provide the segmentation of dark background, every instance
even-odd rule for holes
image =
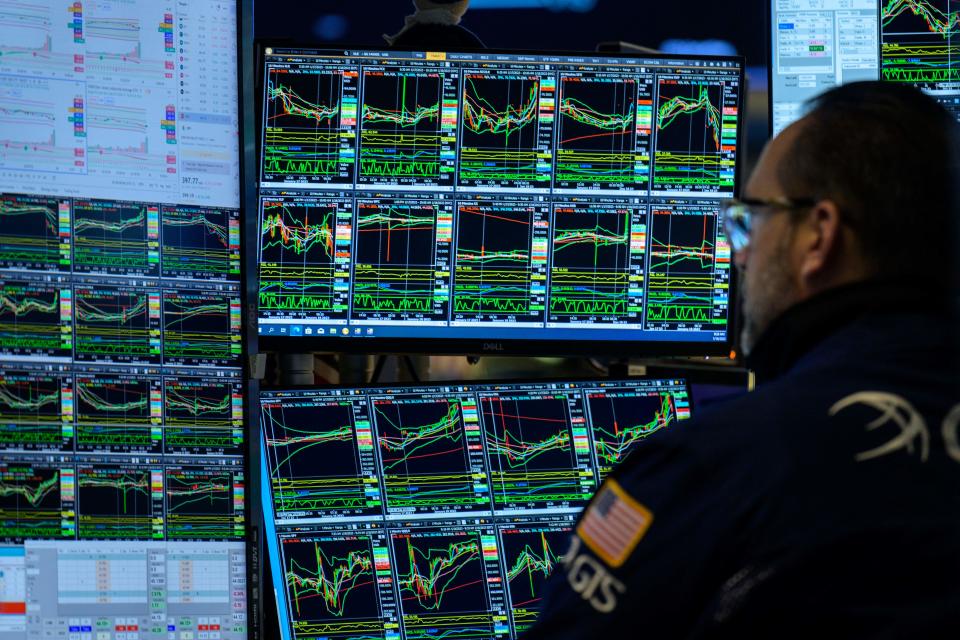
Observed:
[[[745,175],[753,165],[768,136],[767,117],[767,75],[766,0],[740,0],[736,2],[707,2],[703,0],[675,0],[663,2],[636,0],[471,0],[470,9],[461,24],[475,33],[489,48],[539,50],[594,50],[599,42],[620,40],[672,53],[741,54],[747,58],[748,80]],[[395,34],[404,26],[404,17],[415,12],[411,0],[262,0],[253,2],[256,39],[321,45],[342,43],[387,47],[382,34]]]
[[[766,4],[763,0],[740,0],[736,2],[708,2],[701,0],[655,2],[639,0],[474,0],[462,24],[478,35],[488,47],[501,48],[593,50],[599,41],[623,40],[655,48],[668,39],[723,40],[732,44],[738,53],[746,56],[751,66],[764,66],[766,62],[764,31]],[[400,31],[405,16],[413,13],[412,1],[404,0],[384,0],[368,2],[357,0],[274,0],[255,2],[256,38],[292,38],[299,41],[322,41],[385,46],[382,35]],[[526,9],[495,8],[503,4],[538,5],[542,8]]]

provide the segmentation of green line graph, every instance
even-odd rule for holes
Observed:
[[[297,616],[303,616],[306,612],[306,601],[313,598],[319,598],[330,617],[343,618],[351,595],[360,586],[373,579],[373,562],[370,552],[366,550],[349,551],[344,555],[328,555],[321,547],[320,543],[312,543],[313,551],[312,560],[307,567],[295,558],[290,558],[285,577]],[[298,543],[305,546],[310,543]]]
[[[411,537],[405,539],[407,572],[397,574],[401,595],[410,594],[421,608],[428,611],[439,611],[443,609],[444,598],[457,582],[461,575],[470,570],[480,559],[480,548],[476,539],[451,542],[446,545],[435,545],[427,539],[427,549],[414,545]]]

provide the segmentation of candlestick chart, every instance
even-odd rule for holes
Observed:
[[[200,207],[177,206],[173,207],[163,207],[161,214],[162,244],[162,274],[167,277],[192,277],[208,279],[226,279],[230,277],[239,277],[239,223],[238,214],[231,210]]]
[[[76,343],[75,357],[79,360],[154,363],[160,363],[159,292],[127,287],[76,286],[74,290],[75,300]]]
[[[881,4],[881,78],[886,81],[915,84],[927,88],[936,88],[939,84],[960,81],[960,68],[956,61],[960,53],[960,4],[952,0],[884,0]]]
[[[166,377],[163,382],[164,448],[167,453],[200,453],[241,454],[243,445],[242,410],[242,394],[240,383],[213,379]]]
[[[242,539],[244,535],[242,501],[244,488],[242,472],[226,469],[213,469],[201,467],[166,467],[165,472],[164,492],[166,503],[166,530],[168,538],[181,540],[198,539],[215,540]]]
[[[448,302],[444,294],[438,293],[435,281],[447,262],[448,242],[438,244],[438,218],[441,214],[440,205],[427,202],[397,201],[358,201],[352,300],[353,318],[358,319],[425,317],[444,317]]]
[[[156,275],[159,268],[159,213],[156,206],[132,203],[90,200],[75,200],[73,228],[74,243],[73,270],[111,274],[129,274]]]
[[[654,208],[651,217],[651,234],[646,321],[648,327],[674,328],[694,328],[726,323],[725,316],[716,314],[716,299],[725,295],[726,277],[721,269],[717,248],[717,212],[695,207],[688,208]],[[729,270],[729,254],[721,257]]]
[[[50,374],[7,371],[0,375],[0,446],[6,449],[42,449],[53,450],[72,447],[72,411],[64,412],[64,393],[72,399],[72,386],[69,377]]]
[[[61,494],[61,472],[59,468],[31,464],[27,462],[0,462],[0,537],[14,539],[38,539],[64,537],[70,531],[64,531]]]
[[[71,268],[71,235],[69,202],[50,197],[18,195],[0,195],[0,264],[9,268],[24,268],[48,271],[65,271]]]
[[[549,296],[550,321],[565,322],[592,320],[618,320],[626,318],[631,312],[630,281],[632,271],[631,236],[632,210],[624,206],[609,206],[581,207],[559,204],[554,207]]]
[[[587,402],[590,418],[590,425],[599,476],[601,481],[636,448],[643,439],[669,425],[676,419],[677,413],[672,395],[668,392],[653,393],[633,392],[588,393]]]
[[[459,134],[460,154],[458,171],[460,184],[467,185],[546,183],[550,182],[549,163],[541,168],[540,117],[541,78],[535,76],[497,77],[469,73],[464,75]]]
[[[263,200],[261,219],[259,302],[260,310],[269,314],[304,315],[310,314],[330,318],[345,315],[348,306],[347,285],[348,266],[341,266],[337,260],[349,262],[350,256],[349,221],[352,216],[352,205],[338,201],[320,201],[308,199],[270,199]],[[338,219],[341,215],[346,217],[345,238],[339,237]]]
[[[163,292],[163,354],[165,363],[176,364],[235,365],[239,360],[241,351],[240,336],[240,299],[235,295],[212,292],[184,290],[168,290]]]
[[[444,125],[442,114],[444,78],[441,72],[391,73],[369,70],[363,73],[363,101],[360,118],[360,169],[358,182],[418,184],[440,184],[452,181],[452,168],[441,156],[455,153],[452,145],[454,132]]]
[[[660,79],[656,112],[656,130],[653,181],[654,190],[719,190],[723,187],[732,187],[732,161],[723,150],[723,85],[713,83]]]
[[[616,188],[629,186],[646,189],[649,176],[649,151],[641,146],[649,142],[649,98],[644,108],[645,136],[638,136],[638,82],[634,80],[587,78],[572,76],[561,76],[559,98],[558,143],[556,157],[555,179],[557,188]]]
[[[160,381],[152,378],[102,374],[104,375],[78,375],[75,382],[77,447],[81,450],[109,450],[155,452],[159,453],[162,447],[161,410],[160,405],[161,395]]]
[[[570,502],[582,499],[577,457],[575,455],[570,411],[565,397],[485,397],[480,398],[481,417],[483,421],[490,467],[491,488],[495,508],[506,508],[521,505]]]
[[[387,400],[374,402],[374,418],[386,492],[386,507],[403,509],[462,508],[486,502],[485,496],[478,497],[474,490],[475,465],[470,455],[460,401],[453,399],[443,399],[434,401],[419,401]]]
[[[321,71],[310,69],[270,69],[267,78],[263,149],[262,180],[268,182],[286,182],[351,184],[354,178],[354,151],[356,120],[355,72]]]
[[[384,623],[381,614],[377,585],[373,543],[368,535],[284,540],[282,546],[285,582],[295,629],[302,633],[323,631],[325,637],[336,638],[363,637],[382,637]]]
[[[453,281],[453,313],[455,318],[492,321],[513,320],[528,322],[542,320],[544,308],[547,217],[547,209],[531,203],[493,202],[464,202],[459,205]]]
[[[154,518],[159,517],[162,523],[162,503],[156,510],[151,490],[151,470],[124,466],[98,465],[80,465],[77,470],[77,509],[79,514],[78,531],[80,537],[88,539],[150,539],[155,536]],[[159,533],[162,538],[162,525]]]

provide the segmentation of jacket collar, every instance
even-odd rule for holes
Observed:
[[[935,313],[944,305],[930,302],[938,298],[936,293],[910,283],[891,280],[873,280],[833,288],[795,305],[778,317],[763,333],[752,351],[746,358],[746,365],[755,372],[759,383],[768,382],[786,373],[803,357],[831,335],[860,318],[870,315],[899,312],[912,308]]]

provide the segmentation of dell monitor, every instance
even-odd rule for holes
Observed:
[[[265,45],[260,69],[261,121],[258,237],[258,330],[261,348],[479,353],[626,353],[727,354],[730,346],[733,292],[730,249],[717,218],[720,201],[737,193],[743,110],[742,59],[585,54],[293,49]]]

